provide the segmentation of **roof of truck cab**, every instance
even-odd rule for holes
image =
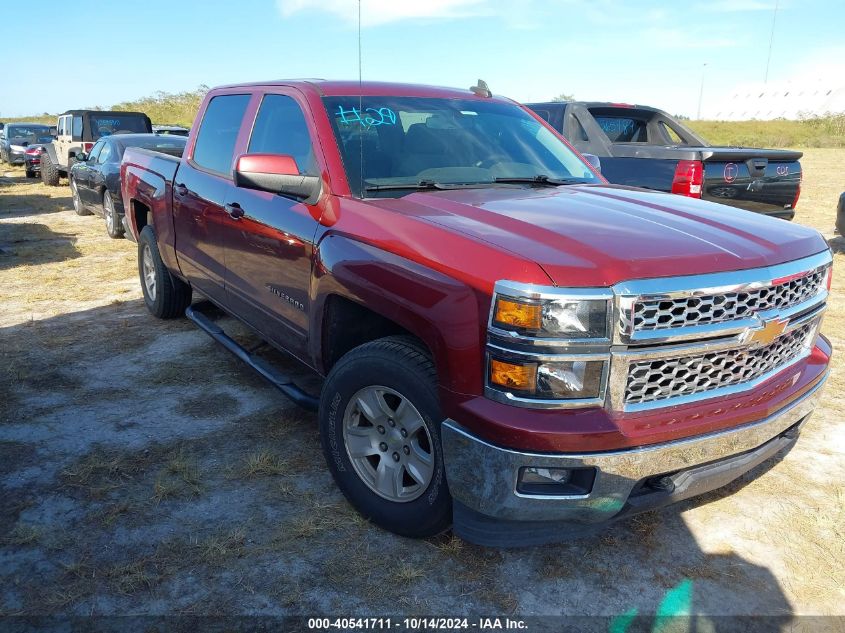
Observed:
[[[71,115],[84,115],[88,114],[109,115],[134,115],[147,116],[145,113],[136,111],[109,111],[103,110],[81,109],[75,109],[71,110],[67,110],[58,116]]]
[[[217,87],[212,90],[221,89],[267,87],[280,86],[289,86],[298,88],[304,91],[314,91],[320,96],[399,96],[474,99],[488,99],[488,97],[478,96],[469,89],[460,89],[448,87],[417,84],[388,82],[345,80],[299,79],[293,80],[278,80],[227,85]],[[497,100],[511,100],[494,93],[492,99]]]

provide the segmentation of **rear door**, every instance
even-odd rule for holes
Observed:
[[[234,152],[251,95],[241,93],[218,93],[209,100],[196,137],[186,151],[186,159],[177,170],[173,186],[173,214],[177,256],[181,271],[194,286],[210,298],[225,302],[224,281],[225,257],[223,244],[227,233],[227,216],[223,207],[232,185],[232,167]]]
[[[229,303],[236,313],[269,338],[295,354],[304,354],[308,328],[309,290],[314,237],[317,226],[318,209],[291,198],[266,192],[232,186],[226,206],[237,208],[243,215],[237,219],[229,218],[226,245],[226,290]],[[279,88],[255,96],[257,109],[251,134],[242,152],[293,156],[302,175],[319,175],[322,157],[317,150],[316,135],[309,110],[297,91]]]

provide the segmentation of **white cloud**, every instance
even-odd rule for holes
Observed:
[[[423,2],[417,2],[393,0],[361,0],[361,20],[363,26],[375,26],[403,20],[418,19],[450,19],[473,16],[485,4],[487,0],[427,0]],[[358,2],[354,0],[277,0],[277,5],[282,15],[286,17],[302,12],[313,11],[329,13],[351,24],[358,24]]]

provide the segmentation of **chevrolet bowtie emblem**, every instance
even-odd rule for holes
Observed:
[[[741,336],[741,342],[752,347],[756,347],[769,345],[781,335],[785,330],[788,323],[788,320],[773,319],[762,321],[761,327],[746,330]]]

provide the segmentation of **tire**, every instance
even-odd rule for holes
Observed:
[[[59,172],[57,166],[52,161],[48,153],[44,152],[41,156],[41,177],[43,185],[52,186],[59,186]]]
[[[85,206],[82,201],[78,190],[78,186],[74,179],[70,177],[69,182],[72,195],[73,206],[75,213],[79,216],[84,216],[92,214]]]
[[[138,241],[138,259],[139,273],[144,299],[148,309],[154,316],[163,319],[167,319],[183,316],[186,308],[191,304],[192,290],[190,285],[177,278],[173,277],[163,263],[157,246],[155,234],[151,226],[145,226],[141,232]]]
[[[110,194],[108,190],[104,190],[103,195],[102,208],[107,230],[107,234],[114,239],[119,239],[124,237],[124,229],[121,216],[117,212]]]
[[[427,353],[411,337],[389,337],[362,345],[343,356],[330,371],[323,389],[319,409],[319,425],[322,449],[329,468],[338,486],[349,501],[363,516],[385,529],[403,536],[418,538],[436,535],[449,528],[452,518],[452,500],[446,480],[440,436],[441,414],[438,395],[435,367]],[[398,414],[398,406],[404,402],[404,413]],[[379,478],[382,469],[387,476]]]

